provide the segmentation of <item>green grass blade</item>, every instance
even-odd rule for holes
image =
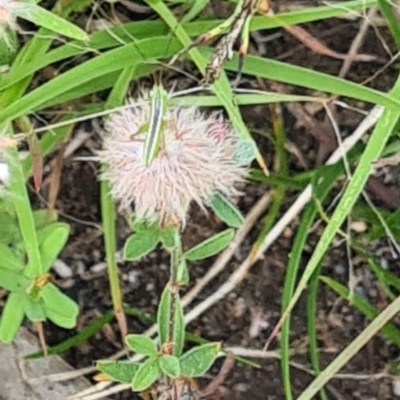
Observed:
[[[400,49],[400,29],[399,22],[398,18],[395,13],[394,8],[399,6],[398,5],[387,0],[376,0],[382,13],[386,19],[391,32],[396,43],[397,49]]]
[[[65,352],[74,347],[76,347],[85,342],[92,337],[97,333],[107,324],[114,318],[114,313],[111,309],[101,316],[97,318],[87,326],[82,329],[78,334],[54,346],[47,348],[47,355],[54,355],[59,354]],[[32,353],[25,356],[24,357],[25,360],[30,360],[44,357],[43,350],[38,352]]]
[[[399,297],[394,301],[374,319],[372,323],[367,326],[356,339],[351,342],[335,359],[328,367],[324,369],[318,377],[311,382],[311,383],[300,396],[297,400],[311,400],[320,389],[343,367],[372,339],[375,334],[387,324],[394,316],[398,314],[400,307],[400,297]]]
[[[369,176],[373,162],[377,160],[384,149],[385,145],[397,123],[400,115],[400,111],[385,109],[375,128],[361,157],[357,167],[331,218],[318,243],[311,258],[308,263],[292,298],[279,323],[283,322],[291,311],[305,288],[310,278],[321,261],[330,244],[357,200]],[[393,90],[393,95],[398,96],[400,93],[400,80],[398,79]]]
[[[318,354],[318,346],[316,330],[317,322],[317,297],[319,282],[319,277],[322,267],[322,263],[320,263],[314,274],[312,276],[308,287],[307,310],[307,322],[308,342],[310,361],[316,376],[320,375],[320,370]],[[329,400],[324,389],[321,389],[319,395],[321,400]]]
[[[103,180],[101,183],[101,209],[105,247],[107,265],[111,294],[115,315],[118,320],[122,335],[126,335],[126,318],[124,312],[122,301],[122,293],[119,281],[119,276],[116,258],[117,247],[116,240],[116,229],[115,225],[117,217],[114,203],[110,194],[110,187],[108,182]],[[108,98],[106,105],[107,108],[112,108],[123,104],[127,92],[129,88],[129,84],[136,67],[125,67],[122,71]]]
[[[309,69],[269,59],[256,56],[248,55],[245,60],[243,67],[243,73],[262,78],[274,80],[285,83],[343,96],[353,98],[375,104],[380,104],[394,110],[400,109],[400,103],[399,99],[390,94],[383,93],[378,91],[347,80],[316,71]],[[236,53],[232,60],[225,63],[225,68],[231,71],[237,71],[238,61]],[[202,49],[203,54],[210,54],[210,50],[206,49]]]
[[[301,264],[303,251],[307,240],[308,234],[317,213],[317,208],[315,203],[310,203],[302,217],[294,242],[292,247],[284,283],[282,302],[282,312],[286,309],[289,304],[294,292],[295,284]],[[283,325],[280,337],[281,359],[281,371],[285,394],[287,400],[292,399],[292,394],[290,372],[290,356],[289,352],[290,324],[289,316]],[[328,194],[331,187],[339,176],[341,176],[344,170],[343,164],[338,163],[330,168],[328,172],[323,174],[324,178],[319,186],[314,189],[314,193],[319,201],[323,201]]]
[[[323,282],[343,298],[349,301],[349,303],[353,305],[369,319],[372,320],[378,316],[379,314],[378,310],[373,307],[372,305],[362,298],[356,293],[350,293],[350,289],[331,278],[325,276],[321,276],[320,278],[322,282]],[[390,340],[398,347],[400,347],[400,330],[396,328],[393,324],[389,323],[382,328],[382,334]]]
[[[78,86],[83,85],[96,77],[100,77],[114,71],[121,70],[127,67],[132,67],[143,60],[142,56],[135,43],[133,43],[108,52],[86,62],[74,68],[55,78],[26,95],[6,108],[0,111],[0,123],[13,119],[23,114],[29,113],[32,109],[36,109],[42,104],[60,95],[64,92]],[[150,57],[159,56],[162,50],[164,53],[166,38],[159,38],[159,40],[153,39],[148,41],[148,51],[146,56]],[[170,49],[171,54],[177,51],[176,43],[172,42]]]

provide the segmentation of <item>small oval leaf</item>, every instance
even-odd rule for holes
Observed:
[[[28,298],[26,302],[25,301],[25,306],[24,310],[26,315],[29,320],[33,322],[44,321],[46,320],[46,315],[43,303],[40,301],[33,301]]]
[[[57,257],[63,249],[67,241],[69,234],[70,228],[68,224],[62,223],[53,223],[37,231],[38,232],[39,250],[40,252],[43,270],[45,272],[47,272],[53,264]]]
[[[159,240],[159,231],[152,229],[142,231],[132,234],[127,240],[124,246],[124,259],[134,261],[140,259],[149,253],[154,250]]]
[[[143,364],[141,364],[132,381],[132,386],[134,391],[138,391],[139,392],[143,391],[151,386],[162,374],[161,369],[159,365],[159,360],[156,356],[148,358]]]
[[[199,346],[193,348],[180,357],[180,364],[181,372],[182,376],[187,377],[198,377],[204,375],[211,366],[216,358],[221,348],[221,343],[209,343]]]
[[[170,304],[171,296],[168,284],[163,291],[158,308],[157,317],[158,337],[159,335],[160,346],[164,345],[167,342],[169,325],[170,321]]]
[[[111,380],[127,384],[131,384],[134,377],[140,366],[140,364],[129,361],[98,361],[96,367],[102,372],[108,376]]]
[[[174,379],[178,378],[180,375],[180,364],[179,359],[175,356],[174,356],[166,354],[160,358],[159,363],[161,369],[163,373],[170,377]]]
[[[190,278],[187,265],[186,260],[185,258],[182,258],[179,264],[178,268],[177,279],[178,283],[182,285],[186,285],[189,283],[190,279]]]
[[[125,337],[125,341],[128,347],[137,354],[141,354],[150,356],[157,355],[157,347],[153,340],[147,336],[138,334],[130,334]]]
[[[164,248],[169,251],[172,251],[175,247],[175,232],[176,228],[174,227],[168,227],[166,228],[161,230],[160,233],[160,239],[162,243]]]
[[[171,319],[170,311],[171,305],[171,298],[172,294],[169,285],[167,285],[162,294],[157,315],[157,321],[160,344],[162,346],[170,340],[173,345],[173,355],[180,356],[183,348],[185,336],[185,327],[183,310],[180,299],[179,294],[176,294],[175,311],[175,325],[172,333],[173,337],[168,339]]]
[[[193,261],[207,258],[217,254],[226,247],[227,247],[233,238],[234,234],[234,229],[228,229],[215,235],[199,244],[185,253],[184,256],[187,260]]]
[[[76,326],[76,320],[79,310],[78,305],[71,299],[60,291],[56,286],[51,283],[47,283],[41,290],[41,296],[43,300],[47,317],[58,326],[71,329]]]
[[[218,217],[224,222],[231,227],[235,228],[239,228],[243,225],[244,219],[239,210],[224,196],[221,193],[217,192],[211,197],[210,205],[213,210]]]
[[[238,142],[235,152],[234,157],[238,162],[239,163],[243,165],[248,164],[250,164],[255,158],[258,152],[258,150],[253,140],[249,140],[243,139]]]
[[[24,307],[26,299],[26,295],[22,292],[11,292],[8,297],[7,301],[3,309],[0,322],[0,340],[4,343],[9,343],[14,339],[23,320],[24,314]]]

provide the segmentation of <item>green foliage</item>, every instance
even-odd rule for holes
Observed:
[[[24,240],[20,231],[18,221],[15,216],[3,210],[0,218],[6,225],[1,227],[8,231],[6,235],[0,237],[0,285],[10,292],[0,320],[0,340],[8,344],[13,340],[25,316],[30,320],[34,322],[44,321],[49,318],[55,324],[64,328],[73,328],[76,324],[76,320],[78,313],[78,305],[59,290],[56,286],[49,282],[50,277],[46,274],[66,243],[69,233],[69,226],[63,223],[55,222],[54,214],[50,213],[46,219],[46,212],[38,212],[32,213],[32,219],[35,225],[37,239],[39,244],[38,249],[41,263],[41,267],[37,275],[30,275],[35,269],[30,258],[27,264],[24,255]]]
[[[157,355],[157,347],[155,343],[148,337],[143,335],[137,334],[130,334],[125,337],[125,341],[128,347],[133,351],[139,354],[142,354],[148,356],[153,356]]]
[[[219,218],[223,221],[229,226],[234,228],[238,228],[242,226],[244,221],[243,217],[240,212],[226,197],[221,194],[217,192],[213,195],[210,203],[211,207]]]
[[[234,235],[234,229],[228,229],[224,231],[217,234],[197,245],[193,248],[186,252],[182,255],[188,260],[192,261],[201,260],[212,256],[219,253],[221,251],[226,247],[227,247],[232,240]]]
[[[215,360],[221,348],[221,343],[210,343],[195,347],[190,350],[184,354],[180,358],[180,364],[181,372],[184,376],[189,377],[199,377],[205,374],[205,373],[211,366]]]
[[[128,361],[100,361],[95,365],[99,370],[108,376],[110,380],[122,383],[131,384],[133,379],[139,368],[141,364]]]
[[[133,378],[132,383],[133,390],[140,392],[143,391],[149,387],[162,375],[162,371],[159,364],[159,359],[156,355],[152,357],[150,357],[140,365],[138,369]]]
[[[132,234],[127,240],[124,247],[124,258],[131,261],[138,260],[142,258],[155,249],[159,241],[159,231],[156,229],[148,229]]]
[[[171,288],[167,285],[162,294],[158,309],[157,320],[159,338],[161,346],[169,343],[173,343],[173,354],[177,356],[181,354],[184,342],[185,330],[183,311],[179,296],[172,292]]]
[[[178,357],[166,354],[160,358],[159,363],[161,369],[163,373],[172,378],[175,379],[179,377],[181,373],[180,366],[180,362]]]
[[[77,40],[82,40],[86,41],[89,40],[89,36],[81,29],[53,13],[48,11],[32,2],[25,1],[18,5],[18,7],[14,13],[19,17],[27,20],[52,31]]]

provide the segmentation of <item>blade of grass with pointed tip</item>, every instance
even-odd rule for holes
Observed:
[[[100,332],[102,328],[112,320],[114,316],[113,310],[109,310],[101,316],[97,318],[88,325],[83,328],[80,332],[72,337],[65,340],[56,345],[47,348],[47,355],[54,355],[62,353],[85,342],[90,338],[94,336],[96,333]],[[44,357],[43,350],[38,352],[32,353],[25,356],[24,357],[25,360],[29,360]]]
[[[324,369],[318,377],[314,379],[296,400],[311,400],[321,388],[355,356],[393,317],[397,315],[400,309],[400,296],[394,301],[375,318],[341,353]]]
[[[349,303],[353,305],[369,319],[372,320],[379,315],[379,311],[375,308],[368,302],[356,293],[351,294],[349,288],[348,288],[331,278],[326,276],[321,276],[320,279],[325,284],[343,298],[349,301]],[[382,335],[387,337],[394,344],[398,347],[400,347],[400,330],[396,328],[393,324],[389,323],[382,328]]]
[[[294,293],[291,300],[277,325],[274,330],[274,334],[292,310],[306,287],[309,280],[328,249],[330,244],[361,193],[368,178],[372,167],[373,162],[377,160],[381,154],[400,116],[400,111],[396,111],[386,108],[376,125],[376,126],[359,161],[358,165],[345,191],[342,195],[340,200],[309,261]],[[398,79],[392,92],[393,96],[398,97],[400,94],[400,79]]]

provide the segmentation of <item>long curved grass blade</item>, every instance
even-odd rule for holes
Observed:
[[[396,43],[397,49],[400,49],[400,30],[398,18],[395,13],[394,8],[399,6],[396,4],[390,2],[386,0],[376,0],[382,13],[385,17],[393,37]]]
[[[400,101],[395,95],[383,93],[378,91],[347,80],[316,71],[286,63],[257,56],[248,55],[244,62],[243,69],[243,73],[261,78],[269,79],[320,91],[321,89],[321,82],[323,82],[323,90],[328,93],[348,97],[354,98],[374,104],[380,104],[394,110],[400,109]],[[231,61],[225,62],[225,68],[232,71],[237,71],[238,59],[236,53]],[[211,52],[207,49],[201,49],[206,55]]]
[[[310,203],[302,217],[292,248],[287,269],[283,291],[282,306],[282,311],[284,311],[290,303],[293,294],[298,273],[301,263],[303,251],[308,235],[310,229],[317,213],[317,208],[315,203]],[[290,358],[289,349],[290,327],[290,315],[283,325],[280,338],[281,358],[281,371],[285,394],[287,400],[292,399],[292,394],[290,372]],[[314,187],[314,194],[320,202],[328,195],[331,187],[339,176],[344,172],[344,168],[342,164],[336,164],[329,169],[328,173],[323,174],[324,178],[319,186]],[[308,315],[308,320],[310,319],[310,315]]]
[[[32,109],[36,109],[42,104],[57,97],[66,91],[89,82],[95,78],[103,76],[111,72],[121,70],[127,67],[132,67],[143,61],[142,55],[135,42],[130,44],[108,52],[86,62],[70,70],[39,87],[0,111],[0,124],[4,122],[15,118],[23,114],[29,113]],[[159,38],[159,40],[153,39],[148,41],[148,45],[146,57],[153,58],[165,54],[165,48],[166,38]],[[169,49],[170,55],[177,51],[178,45],[176,42],[171,42]]]
[[[356,293],[350,293],[350,289],[346,287],[333,279],[326,276],[321,276],[320,279],[340,296],[345,299],[349,301],[349,303],[353,305],[369,319],[372,320],[378,316],[379,314],[378,310],[373,307],[372,305],[362,298]],[[390,340],[398,347],[400,347],[400,330],[396,328],[393,324],[389,323],[382,328],[382,335],[387,337]]]
[[[111,309],[96,319],[87,326],[81,330],[78,334],[54,346],[47,348],[47,355],[54,355],[62,353],[85,342],[92,337],[101,330],[103,326],[110,322],[114,318],[114,313]],[[38,352],[32,353],[25,356],[24,357],[25,360],[29,360],[44,357],[43,350]]]
[[[321,373],[317,378],[313,380],[309,386],[303,392],[298,398],[297,400],[311,400],[322,387],[343,367],[372,339],[374,335],[382,329],[394,316],[398,314],[400,307],[400,296],[385,309],[358,335],[356,339],[351,342]]]
[[[384,149],[385,145],[397,123],[400,116],[400,111],[396,111],[389,109],[385,109],[376,126],[360,159],[353,176],[341,198],[310,259],[288,306],[282,316],[275,329],[278,329],[290,313],[300,297],[308,282],[327,250],[331,242],[354,205],[363,189],[366,182],[369,176],[373,162],[378,159]],[[399,96],[400,92],[400,79],[398,79],[392,92],[392,96]]]

